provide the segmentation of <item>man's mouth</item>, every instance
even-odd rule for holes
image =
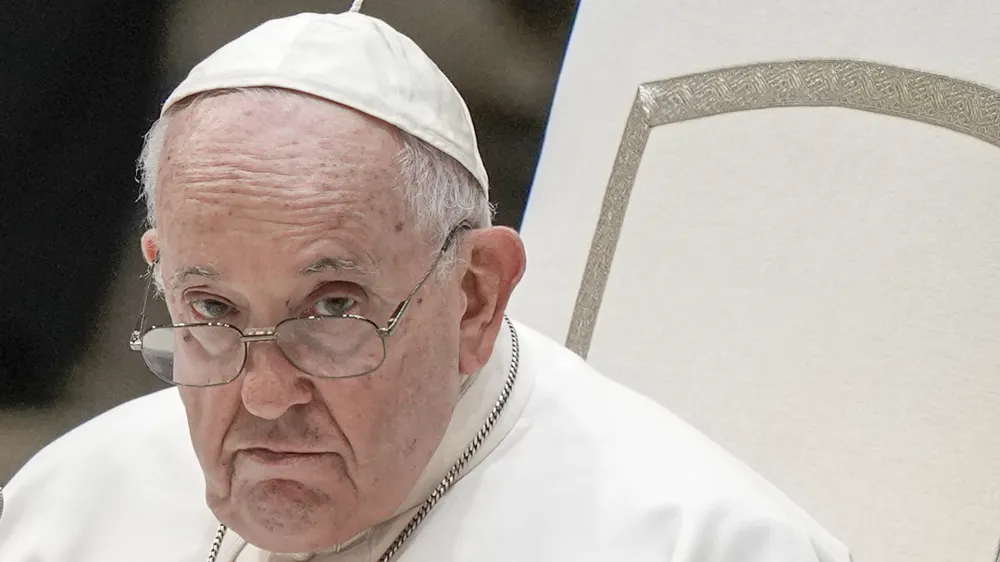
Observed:
[[[260,464],[273,465],[285,464],[313,458],[318,458],[333,453],[314,452],[286,450],[276,450],[265,448],[251,448],[240,451],[250,459]]]

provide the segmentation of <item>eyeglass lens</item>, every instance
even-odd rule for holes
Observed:
[[[275,340],[283,354],[295,367],[312,376],[323,378],[341,378],[361,375],[376,369],[385,360],[385,344],[374,324],[362,318],[340,317],[293,318],[279,324],[275,330]],[[195,325],[154,328],[142,337],[142,357],[152,372],[165,381],[183,386],[208,386],[227,383],[238,377],[244,366],[247,348],[241,333],[234,328],[221,325]]]

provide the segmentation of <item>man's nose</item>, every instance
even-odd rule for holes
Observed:
[[[307,403],[313,399],[313,386],[307,375],[291,364],[274,341],[267,342],[251,342],[249,347],[242,380],[241,396],[244,406],[251,414],[264,419],[277,419],[294,406]]]

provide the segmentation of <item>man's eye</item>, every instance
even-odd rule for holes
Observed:
[[[357,301],[348,297],[327,297],[316,302],[312,309],[312,314],[322,316],[340,316],[348,313],[356,306]]]
[[[191,307],[198,315],[207,320],[216,320],[228,315],[233,308],[226,303],[218,300],[210,299],[206,299],[191,303]]]

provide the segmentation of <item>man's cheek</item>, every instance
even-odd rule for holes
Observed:
[[[227,414],[223,405],[220,401],[211,399],[211,389],[180,388],[180,390],[187,413],[192,441],[198,455],[203,463],[210,462],[217,462],[221,452],[228,427]]]

